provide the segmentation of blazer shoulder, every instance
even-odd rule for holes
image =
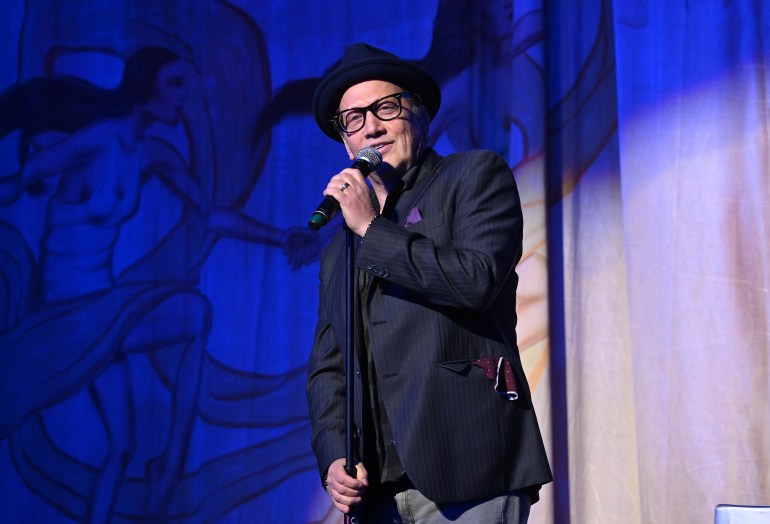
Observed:
[[[442,159],[440,170],[448,179],[456,179],[460,184],[471,183],[496,184],[514,184],[512,171],[507,162],[498,154],[489,150],[472,150],[449,154]]]
[[[443,158],[443,163],[445,168],[450,166],[478,165],[480,164],[496,166],[505,166],[509,171],[510,168],[505,160],[500,155],[493,151],[489,150],[483,150],[479,149],[452,153]]]

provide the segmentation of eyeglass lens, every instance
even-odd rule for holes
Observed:
[[[377,100],[368,106],[363,108],[353,108],[340,112],[337,116],[337,121],[340,127],[344,132],[351,133],[360,130],[364,125],[367,111],[371,111],[377,118],[383,121],[388,121],[396,118],[400,115],[402,108],[400,99],[405,93],[396,93]]]

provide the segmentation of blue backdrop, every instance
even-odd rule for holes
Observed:
[[[508,159],[521,190],[525,215],[525,255],[520,265],[519,340],[557,479],[533,510],[533,522],[618,522],[615,507],[627,508],[628,522],[683,522],[727,493],[757,504],[770,467],[742,477],[728,460],[707,478],[731,478],[726,487],[680,471],[679,463],[710,469],[723,450],[745,449],[750,460],[770,460],[766,414],[707,450],[690,445],[693,436],[670,423],[679,414],[702,414],[682,427],[713,430],[707,394],[696,386],[725,379],[705,369],[673,368],[657,355],[685,355],[678,340],[694,340],[737,311],[720,340],[736,349],[707,355],[745,355],[743,347],[757,348],[746,367],[757,373],[747,390],[770,392],[767,354],[769,323],[749,324],[768,315],[763,255],[740,246],[710,250],[687,242],[702,238],[704,210],[735,202],[714,238],[731,241],[750,225],[757,238],[766,238],[768,132],[767,101],[770,12],[761,0],[682,1],[386,0],[367,6],[354,2],[171,0],[6,0],[0,7],[0,518],[4,522],[255,522],[338,522],[314,468],[304,390],[305,370],[317,312],[317,257],[338,222],[314,235],[305,224],[330,176],[350,163],[343,148],[319,132],[309,112],[313,90],[349,44],[361,40],[419,62],[440,81],[444,97],[430,137],[439,153],[475,148],[493,149]],[[745,187],[733,194],[700,181],[734,180],[733,166],[740,165]],[[766,413],[769,394],[734,412]],[[696,311],[697,304],[750,304],[736,309]],[[645,392],[677,390],[654,405]],[[676,486],[694,486],[697,496],[676,495]],[[735,256],[721,265],[705,252]],[[727,399],[744,399],[739,380]],[[668,488],[676,502],[657,507]],[[708,353],[709,340],[693,346]],[[697,297],[677,308],[679,297]]]
[[[3,128],[3,272],[7,292],[3,295],[2,484],[4,521],[136,521],[147,515],[190,521],[254,519],[298,522],[322,520],[329,510],[309,448],[309,431],[304,394],[304,370],[315,320],[317,256],[331,230],[312,235],[304,224],[329,176],[348,162],[343,149],[317,132],[308,111],[314,86],[350,42],[365,40],[424,63],[443,83],[469,65],[489,30],[491,39],[510,38],[511,6],[495,6],[490,13],[463,3],[385,2],[374,25],[342,3],[309,13],[300,1],[254,5],[223,2],[65,2],[32,0],[4,4]],[[507,78],[475,112],[450,105],[463,95],[447,91],[444,120],[436,130],[465,147],[486,143],[508,153],[507,122],[485,126],[474,116],[502,120],[494,111],[496,91],[507,89]],[[181,58],[172,92],[157,93],[168,50]],[[453,108],[466,122],[452,123]],[[136,117],[137,106],[153,117]]]

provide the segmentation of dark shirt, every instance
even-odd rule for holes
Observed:
[[[373,491],[385,493],[396,492],[410,486],[407,475],[398,456],[397,445],[392,433],[386,409],[378,389],[375,363],[372,354],[368,326],[368,314],[366,307],[370,281],[369,275],[363,271],[359,271],[358,278],[360,304],[361,340],[359,358],[364,374],[362,378],[363,394],[363,462],[369,472],[371,478],[379,481],[380,487],[374,487]],[[402,217],[398,216],[396,203],[402,195],[407,194],[413,188],[423,157],[412,167],[390,191],[380,216],[399,224]],[[379,203],[373,190],[371,196],[375,209],[379,207]]]

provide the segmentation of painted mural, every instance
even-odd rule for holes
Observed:
[[[563,162],[573,176],[564,185],[566,192],[614,134],[617,115],[602,109],[615,90],[606,5],[596,13],[597,35],[580,56],[580,71],[548,100],[545,86],[544,15],[541,3],[448,1],[385,2],[393,16],[380,27],[344,32],[358,21],[348,6],[318,12],[316,23],[291,27],[299,1],[270,6],[223,2],[124,0],[114,2],[19,0],[7,6],[7,64],[0,79],[0,286],[0,472],[6,518],[17,522],[241,522],[257,516],[269,522],[337,522],[320,484],[311,453],[304,395],[305,367],[315,318],[317,259],[335,225],[316,235],[304,225],[329,175],[348,163],[345,154],[314,128],[309,112],[314,87],[349,43],[363,39],[417,61],[436,76],[445,96],[430,135],[438,151],[490,148],[510,159],[526,207],[525,256],[520,266],[520,337],[523,360],[540,403],[549,403],[545,382],[549,362],[544,162],[546,143],[574,134],[574,111],[590,113],[593,139],[565,149]],[[324,48],[328,27],[339,28]]]

